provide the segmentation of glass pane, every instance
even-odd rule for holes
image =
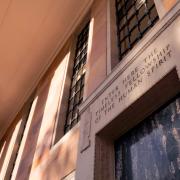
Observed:
[[[119,28],[121,29],[126,23],[127,21],[126,20],[126,16],[123,16],[121,19]]]
[[[136,11],[133,5],[128,11],[127,14],[127,19],[130,19],[134,14],[135,16]]]
[[[127,26],[121,30],[120,33],[120,38],[121,42],[128,34],[128,31]]]
[[[134,27],[136,26],[138,21],[137,20],[136,16],[132,17],[132,18],[129,22],[129,30],[131,31],[133,28]]]
[[[158,15],[156,10],[155,5],[153,0],[116,0],[116,17],[118,40],[118,47],[120,47],[119,51],[119,55],[120,59],[121,60],[126,53],[130,50],[130,47],[132,49],[135,44],[142,38],[146,31],[152,27],[158,19]],[[128,45],[127,40],[125,42],[124,39],[127,38],[132,40],[131,45],[130,43],[131,46]],[[132,33],[132,32],[136,27],[137,25],[137,27],[136,31]],[[138,36],[136,37],[133,35],[137,34]],[[142,32],[138,33],[137,30]],[[141,34],[141,36],[138,35]]]
[[[80,79],[79,79],[76,85],[76,92],[80,90],[81,84],[81,83]]]
[[[69,106],[69,110],[70,112],[73,108],[74,104],[74,98],[70,101]]]
[[[81,89],[84,84],[85,80],[85,75],[83,75],[81,79]]]
[[[139,21],[144,15],[145,17],[146,11],[146,9],[144,5],[142,6],[141,7],[138,12],[138,17]]]
[[[136,40],[137,40],[140,35],[138,28],[137,26],[131,33],[130,40],[132,45]]]
[[[87,47],[88,39],[89,27],[89,23],[87,23],[85,27],[82,30],[77,39],[76,50],[76,52],[74,60],[75,64],[74,62],[73,80],[72,80],[69,100],[69,104],[67,112],[67,121],[65,125],[65,133],[74,126],[74,123],[77,122],[78,118],[77,111],[77,107],[81,101],[80,96],[83,96],[81,88],[83,88],[81,79],[85,74],[86,69],[85,71],[86,66],[85,65],[87,57]],[[69,123],[68,118],[69,118],[69,114],[68,113],[72,111],[73,113],[73,120],[69,122],[71,122],[71,124],[67,124]],[[74,117],[77,120],[75,121],[74,122]]]
[[[141,6],[143,6],[145,4],[146,0],[136,0],[136,8],[137,10],[141,8]],[[154,1],[152,0],[151,0],[152,2]]]
[[[68,125],[71,124],[72,118],[72,111],[68,114],[67,123]]]
[[[70,98],[72,98],[75,94],[75,88],[74,86],[71,90],[71,93]]]
[[[153,20],[157,19],[157,12],[155,8],[155,7],[150,11],[150,15],[151,21],[155,21]]]
[[[124,0],[117,0],[118,8],[119,10],[124,4]]]
[[[79,103],[80,91],[76,93],[75,98],[75,105]]]
[[[128,49],[129,45],[129,39],[127,37],[121,44],[121,53],[123,53]]]
[[[76,77],[78,73],[78,66],[75,67],[77,68],[75,68],[73,73],[73,77]]]
[[[142,33],[147,29],[149,21],[149,19],[146,15],[146,17],[144,17],[140,23],[140,30]]]
[[[76,118],[77,118],[78,114],[78,107],[76,105],[73,111],[73,119]]]
[[[73,88],[75,86],[76,82],[76,78],[73,78],[71,86]]]
[[[127,12],[131,7],[134,7],[132,5],[134,4],[134,0],[126,0],[126,8]]]
[[[83,87],[80,92],[80,103],[83,99],[84,87]]]

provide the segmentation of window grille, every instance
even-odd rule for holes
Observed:
[[[120,61],[134,46],[144,35],[157,21],[159,18],[156,10],[155,5],[153,0],[117,0],[115,1],[116,5],[116,12],[117,32],[118,39],[119,55],[119,56]]]
[[[84,66],[86,65],[87,53],[88,34],[89,32],[89,23],[87,23],[78,36],[77,40],[75,56],[74,61],[73,73],[72,78],[71,86],[70,90],[70,94],[68,104],[67,116],[65,126],[65,130],[64,128],[65,133],[73,127],[79,120],[78,106],[79,106],[83,99],[84,84],[86,67]]]

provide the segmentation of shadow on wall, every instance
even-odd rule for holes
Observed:
[[[49,128],[44,137],[44,141],[40,143],[41,144],[37,146],[35,154],[36,157],[34,158],[35,160],[33,161],[32,170],[38,166],[42,160],[48,156],[50,148],[51,148],[51,146],[52,132],[51,128]]]
[[[78,146],[79,132],[79,128],[77,127],[74,128],[72,132],[66,134],[51,151],[48,155],[48,157],[35,169],[34,170],[32,175],[31,178],[33,180],[36,178],[38,178],[38,180],[48,180],[52,179],[54,180],[58,180],[63,178],[69,174],[73,171],[74,171],[76,167],[76,163]]]
[[[67,52],[65,47],[65,53],[63,50],[60,54],[55,60],[55,61],[48,72],[46,73],[49,75],[44,77],[47,79],[51,79],[51,83],[50,86],[43,116],[43,122],[41,126],[40,134],[38,139],[36,151],[34,155],[34,158],[32,167],[31,171],[35,171],[33,170],[39,165],[42,160],[46,159],[48,155],[51,148],[54,135],[54,131],[57,129],[59,130],[57,131],[62,130],[56,127],[57,119],[62,119],[62,118],[59,114],[58,107],[59,109],[59,104],[61,100],[62,95],[62,91],[64,83],[64,77],[66,73],[67,63],[67,57],[69,53],[70,52]],[[61,60],[60,64],[59,60]],[[65,104],[61,105],[64,106],[64,105]],[[56,117],[60,116],[59,117],[59,118]]]
[[[73,166],[74,164],[73,160],[70,158],[72,151],[72,149],[71,149],[67,147],[68,148],[60,149],[58,153],[54,155],[44,170],[43,173],[42,179],[44,180],[48,180],[53,178],[55,179],[57,178],[58,180],[58,177],[62,177],[64,173],[64,176],[67,174],[63,171],[69,166]],[[64,156],[64,160],[62,162],[61,156]]]
[[[0,143],[1,144],[0,151],[0,172],[1,172],[3,164],[5,160],[6,155],[8,150],[9,144],[13,134],[13,131],[11,131],[9,135],[2,139]]]
[[[68,43],[60,53],[57,56],[52,64],[46,73],[41,80],[37,88],[36,97],[36,103],[34,109],[33,115],[31,115],[31,122],[26,139],[18,170],[16,177],[17,180],[23,180],[27,179],[38,165],[43,161],[41,160],[47,159],[47,157],[51,148],[53,135],[57,113],[57,110],[61,88],[63,81],[64,73],[66,72],[67,56],[67,49],[69,49],[69,44]]]
[[[42,83],[43,83],[41,89],[40,87],[40,91],[38,88],[37,95],[38,99],[35,107],[34,114],[33,114],[31,123],[27,137],[24,148],[19,166],[16,177],[16,179],[21,180],[27,179],[29,176],[31,169],[35,152],[37,147],[37,143],[41,125],[42,123],[45,107],[47,99],[50,86],[51,82],[51,80],[47,81],[49,82],[43,80]],[[52,76],[53,78],[53,73]]]

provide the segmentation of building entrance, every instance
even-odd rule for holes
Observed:
[[[170,103],[151,115],[133,129],[128,132],[115,142],[115,168],[116,180],[175,180],[180,179],[180,96],[172,101]]]

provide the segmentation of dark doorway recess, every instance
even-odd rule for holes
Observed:
[[[128,132],[115,141],[115,172],[116,180],[180,180],[180,95],[179,95],[169,102]]]

